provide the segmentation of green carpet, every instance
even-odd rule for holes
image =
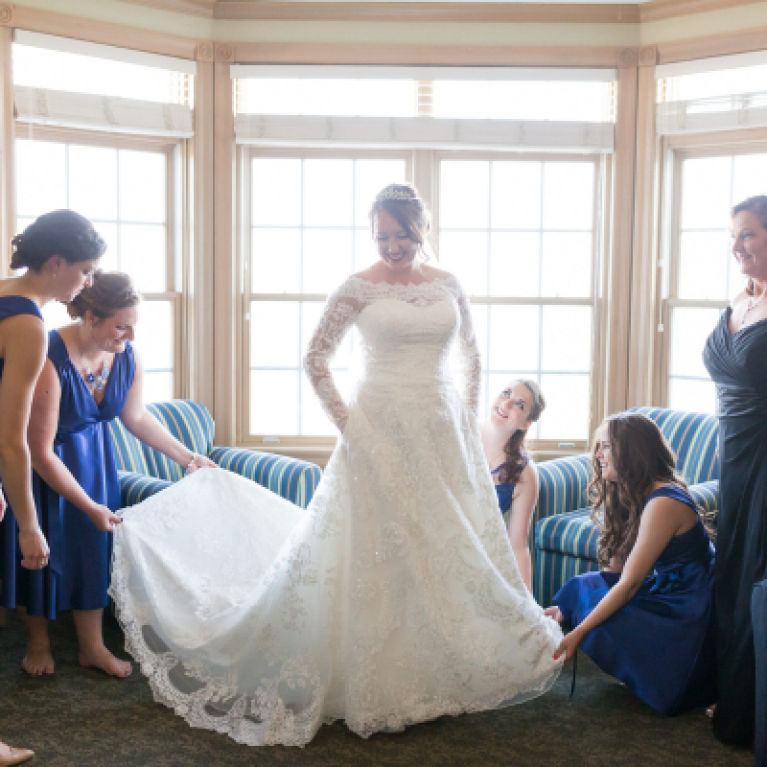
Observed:
[[[426,765],[603,765],[609,767],[616,765],[726,765],[730,767],[753,765],[752,753],[726,747],[714,740],[708,718],[697,712],[674,718],[661,717],[604,674],[581,653],[576,698],[568,700],[571,676],[569,663],[551,693],[524,705],[476,715],[442,719],[409,728],[405,733],[361,739],[340,723],[322,729],[305,749],[279,747],[253,748],[236,744],[224,735],[192,729],[165,707],[154,703],[147,681],[136,671],[129,680],[118,680],[77,666],[77,644],[71,616],[65,614],[51,626],[57,672],[49,678],[31,678],[20,670],[25,637],[22,623],[12,614],[8,628],[0,630],[3,663],[0,672],[0,738],[16,746],[35,749],[37,758],[29,764],[50,767],[105,765],[125,767],[159,767],[195,765]],[[111,617],[104,626],[108,647],[122,655],[122,635]]]

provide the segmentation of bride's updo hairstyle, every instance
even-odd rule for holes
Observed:
[[[69,315],[74,319],[83,319],[89,310],[99,321],[113,316],[120,310],[136,306],[140,303],[141,297],[137,291],[130,276],[120,272],[106,272],[98,270],[94,273],[92,285],[83,289],[71,302],[66,305]]]
[[[101,258],[108,246],[87,218],[71,210],[56,210],[40,216],[21,233],[12,238],[11,269],[27,268],[35,272],[40,272],[50,257],[57,255],[63,257],[69,264]]]
[[[738,213],[745,212],[749,212],[754,214],[758,218],[761,225],[764,229],[767,229],[767,195],[756,195],[748,198],[735,206],[731,209],[731,217],[734,218]],[[750,296],[755,295],[755,286],[753,280],[749,279],[745,291]]]
[[[431,223],[430,215],[416,188],[408,183],[395,183],[387,186],[377,195],[370,211],[371,232],[375,238],[376,215],[383,210],[390,214],[401,226],[409,238],[418,245],[419,250],[423,256],[428,257],[425,251],[427,244],[427,237],[430,231]]]

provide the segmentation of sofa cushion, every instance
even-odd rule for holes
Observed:
[[[123,508],[135,505],[149,497],[171,486],[172,483],[142,474],[120,471],[118,472],[121,488],[121,505]]]
[[[535,520],[583,508],[588,505],[587,488],[592,476],[591,467],[591,457],[588,453],[581,455],[544,462],[537,464],[540,485]]]
[[[718,441],[718,421],[715,416],[659,408],[641,407],[632,409],[649,417],[656,423],[674,451],[676,457],[677,469],[690,485],[719,479]]]
[[[554,516],[543,519],[536,525],[536,549],[551,551],[571,556],[584,558],[596,561],[597,557],[597,544],[599,536],[599,528],[590,520],[590,509],[586,508],[578,511]]]

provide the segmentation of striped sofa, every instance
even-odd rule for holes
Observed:
[[[220,467],[250,479],[303,508],[308,505],[320,480],[321,470],[315,465],[295,459],[243,449],[213,446],[214,422],[206,408],[198,403],[185,400],[176,400],[168,402],[148,404],[147,408],[174,436],[192,451],[205,455]],[[141,443],[127,431],[119,419],[115,419],[110,426],[120,477],[123,507],[131,506],[164,489],[184,476],[184,469],[157,451]]]
[[[534,518],[534,595],[541,606],[549,606],[553,596],[568,579],[578,574],[597,569],[597,544],[600,530],[590,521],[587,488],[591,478],[591,454],[576,456],[544,462],[538,465],[541,486]],[[707,415],[655,408],[632,408],[654,420],[676,454],[678,471],[689,484],[692,496],[708,513],[717,511],[719,466],[717,448],[718,429],[717,418]]]

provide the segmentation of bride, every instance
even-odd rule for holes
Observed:
[[[216,730],[248,745],[306,745],[323,723],[341,719],[360,736],[393,731],[446,714],[455,715],[521,703],[549,690],[563,664],[552,657],[563,637],[557,623],[546,617],[525,588],[505,533],[479,435],[476,413],[480,381],[480,361],[466,296],[454,276],[425,264],[421,256],[429,223],[424,206],[412,185],[387,186],[372,205],[371,222],[381,261],[345,281],[329,299],[304,361],[307,374],[341,437],[314,499],[305,511],[247,480],[217,469],[198,472],[124,513],[124,523],[116,530],[111,590],[129,650],[149,678],[156,700],[172,708],[192,726]],[[354,324],[364,341],[365,375],[349,404],[341,398],[327,366],[335,350]],[[458,396],[449,371],[449,350],[457,336],[463,360],[464,397]]]

